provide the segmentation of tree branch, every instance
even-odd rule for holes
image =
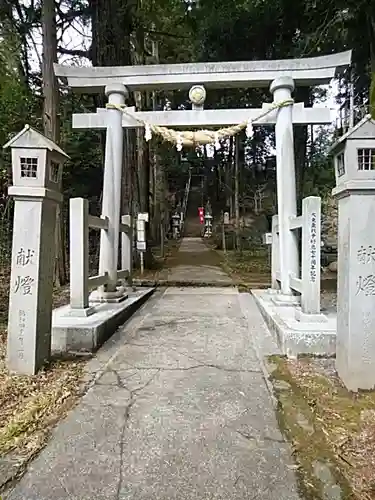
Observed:
[[[78,17],[87,17],[89,16],[91,12],[91,8],[90,7],[84,8],[77,10],[72,9],[65,12],[62,11],[61,8],[57,7],[57,13],[62,23],[63,22],[68,22],[73,20],[77,18]]]
[[[90,59],[91,59],[91,48],[87,50],[77,49],[68,49],[63,47],[59,47],[58,50],[60,54],[73,56],[84,57]]]
[[[191,37],[187,36],[181,35],[165,32],[163,31],[153,30],[153,29],[148,31],[149,34],[153,34],[157,35],[164,36],[177,39],[187,39]]]

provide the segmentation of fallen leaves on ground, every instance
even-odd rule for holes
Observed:
[[[34,376],[10,375],[6,368],[5,358],[6,344],[6,334],[2,332],[0,339],[0,457],[10,451],[16,449],[22,453],[33,454],[44,440],[52,424],[56,422],[74,402],[80,391],[80,382],[83,370],[83,362],[73,361],[58,361],[51,364]],[[38,439],[34,440],[36,434]]]
[[[85,360],[60,360],[49,363],[36,376],[29,376],[10,374],[7,369],[6,362],[6,350],[7,338],[5,318],[7,313],[3,310],[0,324],[0,461],[8,456],[17,456],[17,465],[22,472],[24,466],[45,444],[53,427],[67,412],[75,403],[81,392],[81,384]],[[55,308],[65,304],[69,299],[69,291],[67,287],[55,290],[53,300]],[[4,285],[0,290],[0,301],[7,302],[8,288]],[[0,477],[0,490],[6,481],[13,478]]]

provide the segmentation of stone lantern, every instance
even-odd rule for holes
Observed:
[[[206,213],[204,217],[205,221],[204,237],[210,237],[212,234],[212,220],[213,218],[211,214],[210,213]]]
[[[176,214],[172,215],[172,225],[173,237],[174,239],[178,239],[180,236],[181,222],[181,218],[180,213],[174,213]]]
[[[336,368],[340,377],[349,390],[370,389],[375,388],[375,204],[375,121],[367,116],[339,139],[331,148],[334,158],[336,185],[332,195],[338,200],[338,292],[337,315]]]
[[[13,184],[7,191],[14,199],[14,215],[8,333],[8,366],[11,372],[34,375],[50,356],[51,342],[52,300],[55,251],[56,208],[63,198],[61,193],[62,167],[68,156],[52,141],[28,125],[6,144],[4,148],[12,147],[12,170]]]

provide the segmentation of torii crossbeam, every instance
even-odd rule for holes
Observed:
[[[351,61],[351,51],[317,57],[296,59],[230,62],[145,65],[114,67],[72,67],[54,64],[56,76],[66,79],[69,86],[79,91],[96,93],[103,92],[105,87],[109,84],[124,84],[130,90],[186,89],[195,84],[202,84],[209,88],[230,88],[269,87],[272,81],[280,76],[290,76],[295,82],[296,86],[314,86],[329,83],[337,74],[340,70],[348,66]]]
[[[228,126],[243,122],[250,119],[254,125],[275,125],[277,118],[277,110],[273,110],[263,118],[257,121],[256,118],[266,109],[271,105],[266,104],[261,108],[222,109],[214,110],[153,111],[147,112],[136,112],[134,107],[128,108],[122,118],[122,124],[123,128],[132,128],[143,127],[143,123],[151,123],[155,125],[181,128],[198,127],[215,127]],[[330,109],[326,107],[321,107],[305,108],[303,103],[298,103],[293,106],[292,117],[294,124],[328,124],[332,122],[332,118]],[[73,114],[73,128],[82,129],[103,129],[107,128],[107,110],[102,108],[98,108],[97,113],[85,113]]]

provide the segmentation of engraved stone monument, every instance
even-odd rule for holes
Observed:
[[[331,149],[334,154],[336,181],[336,188],[332,191],[338,202],[338,289],[337,322],[336,366],[339,375],[349,390],[370,389],[375,388],[375,232],[374,228],[375,216],[375,123],[368,115],[333,145]]]
[[[68,157],[56,144],[31,127],[27,126],[3,147],[12,147],[12,164],[13,186],[9,187],[8,193],[14,198],[14,216],[11,277],[9,307],[7,360],[9,370],[16,373],[34,375],[50,356],[53,278],[55,251],[55,233],[56,207],[62,200],[61,188],[62,174],[62,164]]]

